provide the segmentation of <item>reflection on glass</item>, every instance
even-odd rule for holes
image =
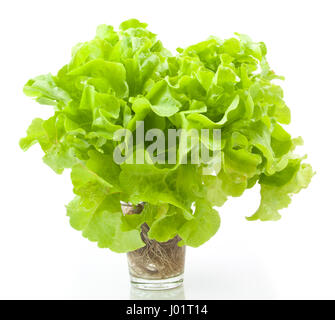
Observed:
[[[145,290],[139,289],[133,286],[130,287],[130,300],[185,300],[184,286],[182,285],[180,286],[172,289],[156,291],[150,290]]]

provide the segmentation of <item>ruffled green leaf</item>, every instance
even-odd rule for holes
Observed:
[[[24,87],[23,91],[27,96],[34,97],[37,102],[41,104],[52,105],[56,106],[58,103],[63,106],[67,104],[71,99],[70,95],[65,91],[57,86],[51,74],[42,75],[28,81]]]
[[[113,91],[116,95],[116,96],[121,98],[128,96],[128,86],[126,80],[126,71],[123,65],[119,63],[115,62],[106,61],[102,59],[96,59],[91,61],[69,72],[69,76],[84,76],[88,77],[88,80],[92,79],[96,79],[108,82],[109,86],[109,89]]]
[[[121,253],[135,250],[144,246],[143,242],[141,238],[139,230],[122,231],[122,214],[120,204],[120,200],[118,196],[105,194],[96,190],[96,192],[88,198],[84,197],[77,197],[68,205],[67,210],[70,221],[72,227],[82,232],[83,236],[91,241],[96,242],[100,248],[108,248],[113,251]]]
[[[194,215],[194,219],[186,222],[178,231],[178,233],[183,240],[180,243],[180,245],[188,245],[194,247],[198,247],[210,239],[216,233],[220,226],[220,217],[217,211],[213,209],[211,205],[206,201],[197,201],[196,204],[196,209]]]
[[[227,109],[224,115],[221,120],[215,123],[202,114],[193,113],[187,116],[187,119],[191,121],[196,122],[201,124],[201,127],[211,129],[220,128],[230,121],[236,120],[241,114],[241,111],[237,110],[240,101],[239,96],[236,96],[232,102]]]
[[[261,185],[261,202],[258,210],[250,217],[246,219],[251,220],[256,220],[258,219],[262,221],[277,220],[281,218],[279,210],[287,207],[291,201],[291,195],[297,193],[302,189],[308,186],[314,173],[310,165],[301,163],[301,159],[294,159],[296,160],[291,160],[285,169],[271,176],[262,175],[259,182]]]
[[[166,81],[163,80],[155,84],[155,86],[151,89],[146,98],[151,102],[151,107],[153,111],[159,116],[164,117],[169,117],[173,115],[178,112],[181,106],[180,102],[173,97],[171,93],[169,86]]]
[[[180,194],[175,192],[176,183],[169,183],[167,180],[171,172],[169,169],[158,169],[152,164],[125,164],[127,163],[121,165],[122,170],[120,174],[120,183],[122,188],[129,196],[128,201],[134,203],[138,203],[142,201],[157,205],[165,203],[171,204],[184,210],[186,215],[189,215],[190,209],[189,205],[190,203],[189,199],[184,197]],[[133,184],[129,182],[133,180]]]
[[[151,224],[149,233],[148,234],[149,238],[154,239],[161,242],[165,242],[173,238],[179,234],[179,230],[187,221],[181,209],[171,206],[170,207],[166,214],[162,217],[156,218],[156,220]]]

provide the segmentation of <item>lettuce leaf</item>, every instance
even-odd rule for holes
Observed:
[[[291,197],[294,193],[298,193],[301,189],[306,188],[309,184],[314,173],[310,165],[306,164],[301,164],[301,159],[295,159],[290,161],[286,168],[279,172],[271,176],[262,175],[259,181],[261,185],[261,202],[259,208],[252,216],[247,218],[249,221],[258,219],[262,221],[277,220],[281,217],[278,210],[285,208],[291,203]]]

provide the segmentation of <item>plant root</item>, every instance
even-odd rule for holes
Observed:
[[[166,242],[159,242],[155,240],[149,239],[148,234],[150,228],[145,222],[141,227],[141,237],[146,246],[128,253],[128,261],[130,272],[134,277],[149,279],[165,279],[177,276],[184,272],[185,254],[185,246],[179,247],[178,243],[181,239],[178,235]],[[140,204],[136,206],[126,206],[123,210],[125,214],[139,214],[143,209],[145,204]]]

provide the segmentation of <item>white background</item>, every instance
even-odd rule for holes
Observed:
[[[169,292],[170,297],[192,299],[335,299],[335,202],[334,146],[335,130],[334,1],[268,1],[181,0],[93,1],[11,1],[0,4],[0,93],[0,170],[0,299],[74,299],[118,299],[141,298],[141,293],[130,290],[125,256],[98,248],[70,227],[64,205],[72,199],[72,189],[68,172],[59,177],[41,162],[42,153],[37,145],[25,154],[17,147],[19,141],[33,117],[46,117],[52,113],[50,107],[39,105],[23,95],[22,88],[28,79],[37,75],[56,71],[69,61],[71,47],[78,42],[93,38],[96,26],[102,23],[118,26],[121,21],[134,17],[147,23],[170,50],[201,41],[213,34],[222,38],[233,36],[233,32],[248,33],[255,41],[264,41],[268,48],[268,59],[275,72],[287,77],[283,84],[286,100],[292,111],[292,123],[288,132],[304,136],[305,144],[299,151],[309,155],[308,160],[317,172],[309,188],[295,196],[289,208],[282,211],[283,218],[277,222],[248,222],[244,218],[256,209],[259,199],[257,188],[248,192],[241,198],[233,199],[221,209],[222,225],[217,235],[199,249],[188,249],[184,291]]]

